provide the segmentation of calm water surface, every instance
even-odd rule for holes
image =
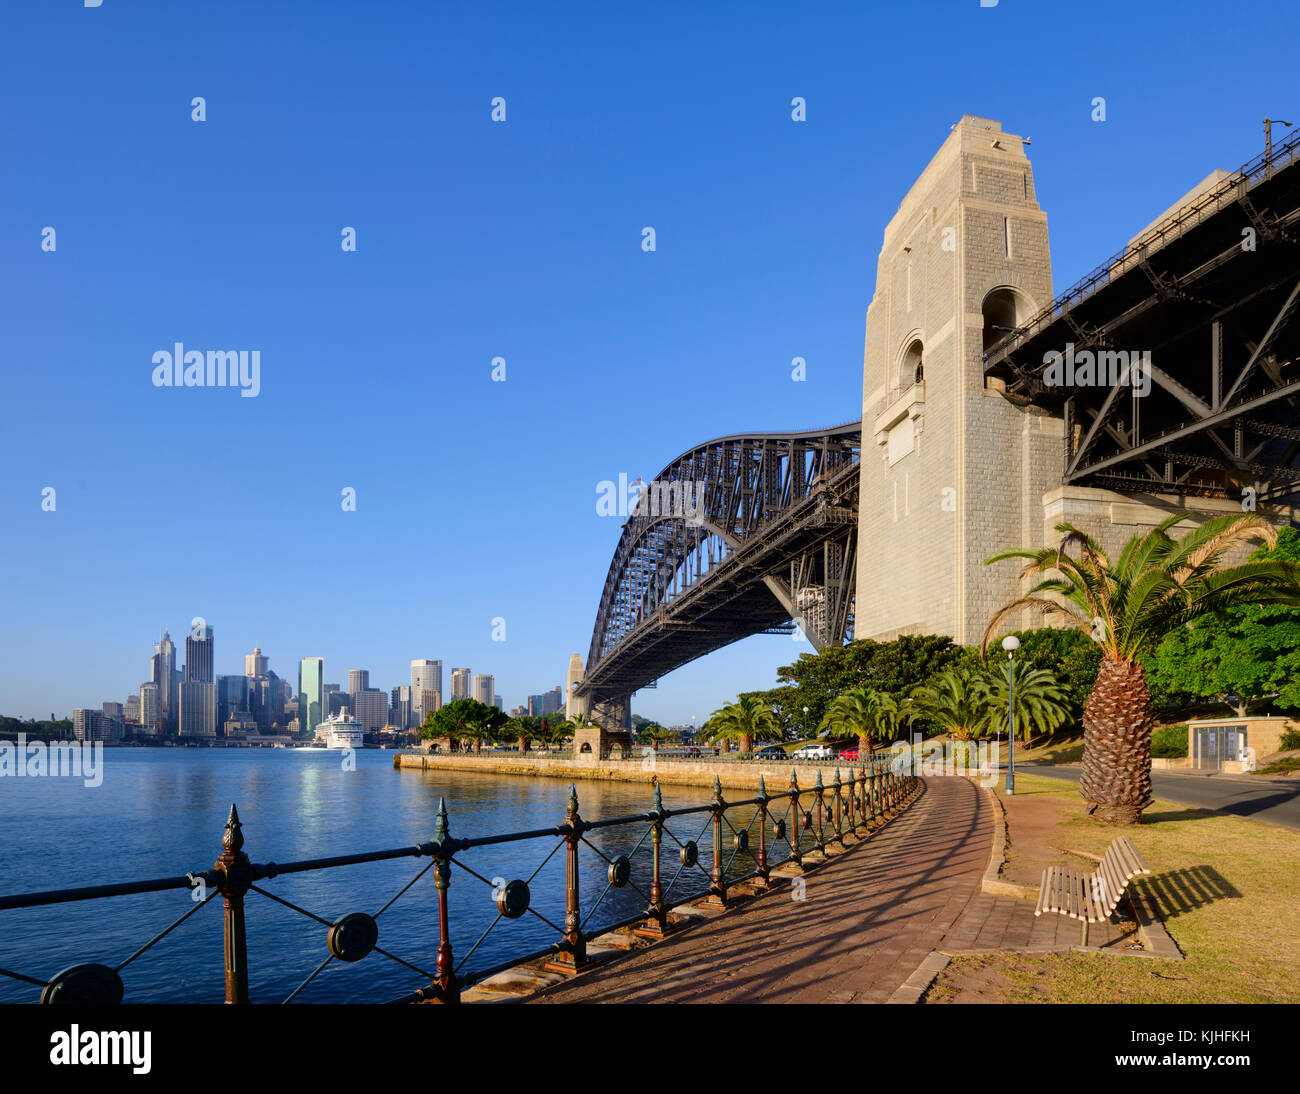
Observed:
[[[231,803],[238,805],[248,857],[261,864],[408,846],[433,839],[438,801],[446,796],[452,835],[465,838],[562,824],[570,785],[561,779],[529,779],[456,772],[394,771],[392,751],[361,750],[354,771],[344,771],[340,753],[317,750],[105,749],[102,786],[89,788],[73,778],[1,778],[0,787],[0,895],[175,876],[212,867]],[[69,965],[92,961],[115,967],[195,904],[184,889],[0,913],[0,967],[44,981]],[[127,1002],[221,1002],[223,998],[222,903],[219,896],[122,970]],[[325,926],[255,892],[246,897],[251,996],[255,1002],[281,1002],[327,957]],[[272,878],[259,886],[329,922],[353,910],[375,914],[430,862],[413,858]],[[486,878],[530,879],[534,909],[562,928],[564,912],[564,852],[543,861],[560,840],[547,838],[464,852],[456,857]],[[296,999],[303,1002],[388,1001],[427,983],[425,976],[374,953],[354,965],[334,960]],[[378,918],[381,948],[430,973],[437,945],[436,894],[431,869]],[[452,939],[458,965],[497,916],[490,885],[453,866],[450,900]],[[557,933],[534,915],[498,922],[460,970],[480,969],[549,944]],[[649,810],[650,788],[642,784],[579,782],[580,813],[589,821]],[[630,887],[611,891],[587,927],[611,923],[644,909],[645,900]],[[584,917],[605,886],[605,863],[584,846],[580,870]],[[699,839],[702,865],[708,870],[711,841],[707,813],[669,822],[680,840]],[[588,837],[609,857],[630,852],[645,829],[628,825]],[[40,988],[0,976],[0,1002],[35,1002]],[[664,802],[670,808],[705,803],[707,788],[665,789]],[[698,871],[684,871],[672,896],[704,891],[707,879]],[[633,855],[632,883],[649,893],[649,854]],[[677,845],[665,836],[665,881],[677,870]],[[752,868],[741,858],[734,869]]]

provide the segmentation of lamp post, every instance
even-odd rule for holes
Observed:
[[[1006,793],[1014,796],[1014,736],[1015,732],[1014,709],[1014,652],[1020,645],[1018,638],[1014,635],[1007,635],[1002,642],[1002,648],[1008,652],[1008,684],[1009,752],[1006,785]]]
[[[808,719],[809,707],[805,705],[802,709],[804,717],[803,722],[805,739],[807,739],[808,727]]]

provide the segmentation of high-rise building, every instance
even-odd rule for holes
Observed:
[[[418,724],[422,725],[429,714],[438,711],[441,706],[441,696],[439,692],[427,688],[421,690],[418,705],[418,710],[421,715]]]
[[[299,664],[298,697],[298,709],[297,713],[300,736],[313,737],[316,728],[327,714],[323,673],[323,658],[303,658]]]
[[[261,652],[260,647],[255,647],[254,653],[245,655],[245,675],[249,677],[266,677],[270,660]]]
[[[235,714],[251,714],[249,678],[242,675],[221,675],[217,677],[218,699],[217,724],[222,725]]]
[[[155,647],[151,662],[150,681],[158,687],[158,724],[163,732],[175,732],[178,714],[175,660],[175,647],[170,638],[168,632],[164,629],[164,634]]]
[[[139,686],[139,722],[145,735],[152,736],[158,736],[161,731],[161,717],[159,701],[159,687],[156,683],[148,682]]]
[[[380,689],[365,688],[353,694],[352,699],[355,704],[352,711],[357,721],[362,724],[364,732],[374,732],[383,728],[387,723],[388,711],[388,698],[385,692]]]
[[[471,697],[471,673],[469,667],[452,668],[451,679],[451,700]]]
[[[351,695],[356,695],[370,687],[369,670],[356,669],[348,671],[348,693]],[[354,715],[357,712],[353,710]]]
[[[495,695],[494,684],[494,677],[489,674],[478,674],[473,677],[473,692],[472,697],[479,702],[491,706]]]
[[[493,705],[504,713],[504,698],[498,694],[493,697]]]
[[[543,715],[547,715],[558,712],[564,703],[563,693],[561,687],[557,685],[555,688],[543,695]]]
[[[180,684],[180,705],[179,732],[181,737],[202,738],[214,738],[217,734],[217,684],[213,682],[186,680]]]
[[[442,687],[442,661],[427,659],[417,659],[410,662],[412,717],[416,725],[422,725],[427,715],[437,708],[431,703],[427,702],[425,693],[436,693],[441,697]]]
[[[413,711],[411,697],[411,687],[407,685],[393,687],[391,694],[391,705],[389,717],[389,723],[399,729],[405,730],[413,727]]]
[[[73,728],[76,739],[82,741],[112,741],[120,738],[120,723],[105,718],[101,710],[77,708],[73,714]]]
[[[126,699],[123,710],[123,718],[125,723],[137,726],[140,724],[140,699],[138,694],[134,695],[129,695]]]
[[[184,682],[197,683],[215,683],[213,652],[213,628],[208,623],[196,622],[191,627],[186,639],[186,651],[184,671]]]

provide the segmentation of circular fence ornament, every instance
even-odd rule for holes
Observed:
[[[684,867],[690,867],[695,865],[698,860],[698,849],[695,841],[689,841],[681,847],[680,854],[680,859]]]
[[[375,947],[378,937],[378,926],[374,919],[366,913],[357,912],[344,915],[333,924],[327,933],[327,947],[333,956],[345,962],[356,962],[367,956]]]
[[[749,839],[747,830],[743,830],[736,832],[734,839],[734,847],[737,852],[743,852],[747,850],[749,845]]]
[[[529,909],[531,896],[529,886],[525,881],[517,879],[509,882],[496,891],[496,904],[501,915],[505,918],[516,919],[524,915]]]
[[[777,819],[774,823],[773,833],[776,840],[784,839],[786,835],[786,824],[784,819]]]
[[[619,856],[610,863],[608,874],[609,883],[612,887],[619,888],[626,886],[630,878],[630,862],[626,856]]]
[[[115,1005],[121,1003],[124,992],[123,982],[117,972],[101,964],[88,963],[70,967],[56,974],[42,989],[39,1003],[54,1005]]]

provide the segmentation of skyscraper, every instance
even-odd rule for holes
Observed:
[[[139,689],[139,720],[145,734],[151,736],[159,736],[161,729],[161,718],[159,704],[159,687],[157,683],[148,682],[141,685]]]
[[[186,651],[184,671],[184,681],[194,683],[215,683],[213,652],[213,628],[205,622],[195,622],[186,638]]]
[[[471,673],[469,667],[452,668],[451,681],[451,700],[471,697]]]
[[[489,674],[480,674],[473,677],[473,698],[479,702],[489,706],[493,705],[495,692],[494,687],[494,677]]]
[[[391,694],[390,724],[405,731],[413,726],[413,712],[411,696],[412,688],[408,685],[393,687]]]
[[[183,737],[214,738],[217,734],[217,686],[215,682],[185,680],[180,685],[180,703],[179,734]]]
[[[351,695],[355,705],[352,709],[353,715],[362,724],[364,732],[373,732],[385,727],[388,715],[388,696],[380,689],[365,688]]]
[[[322,720],[325,709],[324,672],[323,658],[315,657],[300,659],[298,683],[298,716],[300,736],[313,737],[316,728]]]
[[[163,732],[173,732],[176,728],[178,712],[175,661],[175,647],[170,638],[168,632],[164,629],[164,634],[155,647],[151,663],[150,680],[158,687],[158,724]]]
[[[255,647],[254,653],[245,655],[245,675],[249,677],[266,677],[269,665],[269,659],[261,652],[260,647]]]
[[[421,725],[428,714],[435,708],[426,701],[425,692],[442,693],[442,662],[428,659],[418,659],[410,661],[412,716],[416,725]]]

